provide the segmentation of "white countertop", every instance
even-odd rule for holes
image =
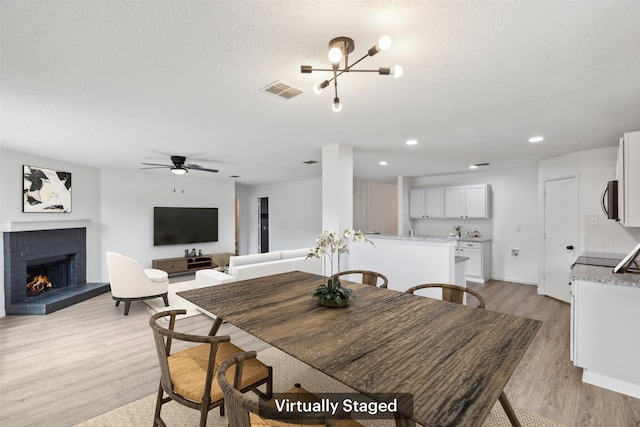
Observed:
[[[405,236],[397,235],[378,234],[370,233],[364,233],[368,239],[389,239],[402,240],[421,241],[444,242],[456,241],[483,242],[489,241],[492,239],[485,237],[474,238],[472,237],[464,237],[458,238],[454,236],[446,236],[424,235]]]

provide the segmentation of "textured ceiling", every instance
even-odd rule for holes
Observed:
[[[239,183],[254,184],[320,177],[320,166],[302,164],[307,160],[321,160],[321,147],[332,144],[353,145],[356,178],[395,183],[396,177],[466,172],[470,163],[489,162],[491,170],[535,165],[538,160],[584,149],[615,145],[621,133],[640,129],[640,1],[487,2],[337,1],[71,1],[1,0],[1,69],[2,147],[96,167],[137,170],[141,162],[168,163],[170,154],[185,155],[189,162],[221,170],[211,178],[226,179],[235,174]],[[328,68],[327,43],[334,36],[349,36],[357,43],[352,59],[361,57],[385,33],[393,39],[392,48],[360,63],[363,69],[402,65],[405,74],[399,79],[364,73],[351,73],[338,78],[343,110],[338,114],[331,111],[332,90],[316,96],[310,88],[329,76],[325,73],[300,74],[300,65]],[[288,102],[259,91],[278,79],[305,91]],[[533,145],[526,140],[535,134],[545,136],[545,142]],[[414,148],[403,145],[411,137],[420,141]]]

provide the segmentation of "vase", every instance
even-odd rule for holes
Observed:
[[[342,299],[340,303],[338,303],[334,300],[324,299],[319,299],[319,305],[326,307],[333,308],[340,308],[347,307],[349,304],[349,299]]]

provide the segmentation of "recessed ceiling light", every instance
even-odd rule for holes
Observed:
[[[379,165],[384,166],[388,164],[386,161],[381,161],[380,160]]]
[[[537,143],[542,141],[545,139],[541,136],[533,136],[535,137],[531,137],[528,141],[531,143]]]
[[[406,141],[406,145],[412,146],[413,145],[417,145],[418,141],[414,139],[411,139]]]

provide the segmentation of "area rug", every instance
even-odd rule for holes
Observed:
[[[275,393],[287,390],[295,383],[299,383],[304,387],[317,393],[326,392],[342,393],[354,392],[350,388],[275,348],[270,348],[258,353],[258,358],[274,368],[274,389]],[[135,427],[152,424],[155,405],[156,394],[144,398],[76,425],[73,427]],[[199,412],[171,402],[164,405],[162,411],[162,417],[168,426],[197,426],[199,422]],[[552,421],[519,409],[514,409],[523,427],[563,427],[562,425]],[[511,425],[498,402],[484,423],[482,427],[510,427]],[[219,410],[215,409],[209,412],[207,427],[226,427],[228,423],[226,417],[220,417]],[[391,420],[359,420],[365,427],[392,427],[396,424]]]
[[[144,305],[150,313],[154,313],[167,310],[186,309],[187,314],[176,317],[179,319],[201,314],[196,305],[175,294],[178,292],[195,288],[195,280],[189,280],[169,284],[168,293],[169,306],[165,307],[164,302],[162,298],[157,298],[139,301],[139,303]]]

